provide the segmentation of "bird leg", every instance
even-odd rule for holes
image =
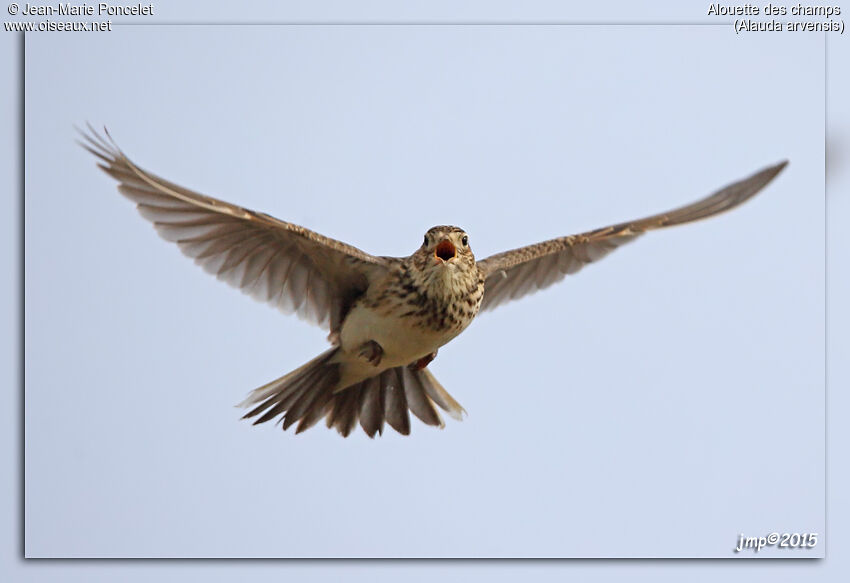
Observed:
[[[379,366],[384,352],[382,346],[373,340],[369,340],[361,345],[358,355],[366,360],[375,367]]]
[[[431,353],[408,365],[410,369],[416,372],[424,369],[431,362],[435,359],[437,355],[437,351]]]

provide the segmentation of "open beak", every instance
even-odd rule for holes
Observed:
[[[453,258],[458,254],[455,246],[447,239],[443,239],[435,248],[434,254],[436,258],[446,262]]]

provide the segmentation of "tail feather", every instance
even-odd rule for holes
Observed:
[[[326,417],[327,427],[333,427],[346,438],[359,422],[363,430],[370,438],[382,433],[385,422],[401,434],[406,435],[410,432],[410,411],[424,423],[442,428],[444,424],[437,407],[446,411],[454,418],[461,419],[464,410],[445,390],[427,369],[415,371],[403,366],[390,369],[340,391],[336,391],[340,376],[340,364],[334,360],[338,347],[329,350],[292,372],[255,390],[239,405],[246,408],[253,407],[243,418],[258,417],[254,424],[264,423],[279,416],[285,431],[297,421],[296,434],[304,431]]]
[[[252,391],[245,400],[236,406],[246,408],[253,404],[258,403],[278,394],[284,385],[290,385],[297,378],[301,378],[319,363],[328,360],[334,353],[336,349],[330,349],[295,370]]]
[[[327,415],[333,407],[332,394],[324,391],[310,406],[304,415],[300,420],[296,428],[296,433],[300,433],[316,424],[321,419]]]
[[[361,393],[359,417],[360,415],[360,425],[370,438],[374,438],[376,433],[382,434],[384,423],[382,389],[379,377],[376,376],[364,381],[359,388]]]
[[[307,375],[289,386],[278,394],[274,395],[267,401],[250,412],[246,417],[254,416],[255,412],[259,412],[270,406],[266,412],[261,417],[254,421],[254,425],[260,424],[270,420],[280,414],[285,414],[308,389],[313,378],[311,375]]]
[[[265,414],[254,422],[255,425],[269,420],[287,411],[295,402],[310,386],[310,382],[317,374],[321,373],[337,349],[331,349],[320,355],[299,368],[252,391],[246,399],[237,406],[246,408],[254,404],[261,403],[244,415],[243,419],[251,418],[266,410]]]
[[[466,411],[443,387],[436,379],[430,371],[426,368],[421,371],[419,378],[428,397],[453,418],[459,421],[461,421]]]
[[[383,388],[384,403],[384,412],[387,423],[397,431],[404,435],[408,435],[410,431],[410,420],[408,412],[408,405],[398,368],[385,370],[381,375],[381,380]]]
[[[433,426],[444,427],[444,423],[435,408],[425,391],[422,383],[417,375],[407,367],[401,369],[402,381],[407,404],[411,412],[423,422]]]
[[[332,408],[327,417],[327,426],[336,428],[339,433],[344,436],[349,435],[356,425],[360,408],[362,396],[362,388],[359,387],[354,390],[344,391],[334,400]]]
[[[313,370],[313,374],[307,375],[301,383],[302,387],[298,391],[298,396],[283,418],[283,429],[285,430],[295,422],[301,419],[311,411],[311,407],[315,404],[320,411],[329,400],[339,381],[339,364],[335,363],[331,364],[324,363],[319,367]]]

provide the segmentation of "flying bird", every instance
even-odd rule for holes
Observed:
[[[138,167],[117,146],[106,130],[103,137],[89,127],[80,144],[99,159],[98,166],[119,182],[118,190],[137,205],[138,212],[153,224],[158,233],[210,273],[255,298],[326,328],[331,348],[295,370],[252,391],[241,406],[250,409],[243,418],[256,418],[255,424],[279,418],[284,430],[297,423],[296,434],[322,420],[346,437],[359,424],[370,438],[383,432],[384,422],[403,435],[410,434],[410,411],[427,425],[444,427],[438,408],[459,420],[465,411],[427,369],[439,349],[461,333],[482,310],[489,310],[549,286],[650,230],[696,221],[732,209],[758,193],[788,164],[786,160],[727,186],[694,203],[650,217],[538,243],[475,260],[468,233],[456,226],[434,226],[425,233],[421,246],[406,258],[375,256],[305,228],[180,187]]]

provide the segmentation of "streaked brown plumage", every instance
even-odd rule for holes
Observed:
[[[465,329],[481,309],[486,310],[547,287],[650,230],[695,221],[734,208],[760,191],[788,164],[782,161],[692,204],[651,217],[552,240],[501,253],[476,262],[464,230],[446,225],[429,229],[420,248],[407,258],[377,257],[304,228],[182,188],[135,166],[106,134],[106,140],[90,128],[81,145],[101,160],[99,166],[119,182],[119,191],[136,203],[140,214],[153,223],[162,237],[175,243],[206,270],[253,297],[326,328],[333,347],[296,370],[253,391],[241,405],[253,408],[244,416],[260,423],[279,417],[285,429],[296,423],[298,433],[324,418],[345,437],[359,424],[370,437],[382,432],[384,421],[403,435],[410,432],[409,411],[428,425],[443,426],[438,407],[460,420],[464,411],[426,368],[439,349]]]

